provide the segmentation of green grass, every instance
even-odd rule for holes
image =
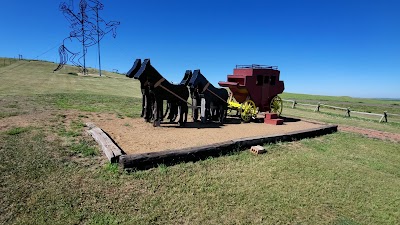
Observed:
[[[15,127],[11,129],[6,131],[5,133],[9,135],[17,135],[21,133],[25,132],[29,130],[29,128],[25,127]]]
[[[141,103],[138,83],[120,75],[108,75],[115,78],[80,77],[72,67],[55,74],[51,72],[55,65],[47,62],[17,62],[0,69],[0,122],[19,116],[34,116],[41,112],[50,112],[45,123],[34,123],[36,125],[1,128],[0,141],[0,224],[223,224],[400,224],[400,197],[398,189],[400,185],[400,150],[397,143],[366,138],[359,135],[341,132],[317,138],[265,146],[269,153],[256,156],[247,151],[241,152],[235,151],[227,156],[208,159],[194,163],[183,163],[173,166],[160,165],[153,169],[128,173],[122,170],[115,164],[108,163],[93,140],[85,134],[83,120],[86,116],[85,112],[112,113],[117,117],[138,117]],[[333,115],[285,108],[284,115],[308,118],[328,122],[378,129],[393,132],[400,131],[396,124],[380,124],[376,122]],[[76,117],[66,121],[68,112],[79,112]],[[351,100],[344,98],[342,102]]]
[[[95,146],[92,146],[85,141],[81,141],[81,142],[74,144],[71,147],[71,149],[74,153],[81,154],[86,157],[89,156],[93,156],[98,155],[99,151],[98,150]]]
[[[6,67],[11,65],[16,62],[18,62],[18,60],[17,59],[9,58],[0,57],[0,68]]]
[[[347,96],[330,96],[312,95],[304,94],[290,93],[284,92],[281,96],[282,98],[289,99],[293,99],[306,101],[313,102],[333,102],[354,103],[362,104],[363,103],[373,105],[371,104],[382,105],[391,105],[398,106],[400,102],[400,100],[375,99],[361,98],[355,98]]]
[[[368,112],[373,113],[377,113],[381,114],[385,111],[396,114],[400,114],[400,100],[392,100],[376,99],[358,98],[354,98],[346,96],[326,96],[312,95],[300,94],[288,93],[284,93],[280,95],[283,99],[295,100],[300,103],[316,104],[320,103],[340,107],[346,108],[350,107],[354,111]]]
[[[286,143],[268,146],[269,154],[255,156],[248,152],[241,152],[224,157],[214,158],[194,163],[184,163],[168,167],[161,165],[157,168],[129,173],[121,173],[114,164],[101,165],[103,158],[83,158],[79,161],[70,157],[68,147],[64,147],[61,140],[47,141],[44,135],[33,130],[15,135],[1,135],[1,156],[4,162],[1,167],[1,185],[0,199],[4,212],[0,216],[0,222],[16,224],[72,224],[76,223],[93,224],[109,223],[114,224],[169,224],[180,223],[203,224],[254,223],[274,224],[278,223],[323,224],[398,224],[400,216],[398,209],[400,205],[398,190],[400,183],[400,157],[398,144],[389,142],[365,138],[354,134],[339,133],[293,143]],[[19,149],[13,154],[3,154],[14,149]]]
[[[388,123],[379,123],[381,116],[368,116],[352,113],[350,118],[346,116],[346,112],[343,110],[335,110],[322,107],[320,108],[320,112],[314,112],[314,107],[296,105],[296,109],[292,109],[292,104],[285,101],[282,116],[295,117],[318,120],[323,122],[355,126],[372,129],[397,133],[400,133],[400,116],[388,116]],[[284,93],[280,96],[284,99],[288,99],[295,100],[300,103],[316,104],[321,103],[334,106],[349,108],[354,111],[369,112],[381,114],[386,110],[392,113],[396,113],[400,115],[400,101],[388,100],[354,98],[348,97],[322,96],[287,93]]]
[[[53,94],[39,95],[35,96],[35,101],[39,102],[46,105],[51,105],[56,108],[61,109],[73,109],[88,112],[93,112],[114,113],[120,117],[126,116],[127,117],[139,117],[140,113],[141,105],[141,99],[132,97],[111,95],[95,94],[73,93],[59,93]]]
[[[140,97],[141,95],[140,89],[133,88],[139,84],[137,80],[126,78],[125,76],[111,73],[104,73],[103,77],[95,76],[78,76],[74,75],[79,71],[77,69],[66,65],[60,72],[52,72],[56,66],[55,64],[48,62],[21,60],[23,61],[18,61],[7,67],[0,67],[0,78],[2,81],[2,85],[0,85],[0,96],[5,95],[19,95],[46,94],[71,93],[106,95],[129,97]]]
[[[370,119],[366,119],[355,117],[348,117],[344,116],[344,113],[333,113],[317,112],[313,112],[313,110],[298,107],[294,109],[288,106],[283,108],[282,116],[300,118],[319,121],[334,124],[359,127],[395,133],[400,133],[400,122],[379,123],[379,118]]]

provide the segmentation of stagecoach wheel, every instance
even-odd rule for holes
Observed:
[[[252,100],[246,100],[246,101],[242,103],[241,108],[241,117],[244,122],[250,122],[251,119],[256,116],[257,110],[257,108],[255,104]]]
[[[281,98],[279,96],[275,96],[271,101],[270,106],[270,111],[271,113],[275,113],[279,116],[281,115],[283,107],[283,103]]]

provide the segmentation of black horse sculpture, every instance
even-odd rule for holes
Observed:
[[[197,106],[200,101],[201,94],[203,95],[206,102],[206,111],[210,112],[204,115],[210,115],[212,119],[218,119],[219,123],[223,123],[225,118],[228,105],[227,101],[229,96],[227,90],[223,88],[216,88],[201,74],[200,70],[195,70],[188,84],[191,90],[192,95],[192,99],[196,99],[194,106]],[[196,108],[194,111],[194,119],[196,122],[198,115],[198,111]]]
[[[167,103],[167,107],[164,116],[172,122],[176,120],[178,113],[178,106],[177,102],[169,101]],[[192,71],[187,69],[182,80],[180,83],[182,85],[187,86],[192,76]],[[168,118],[167,116],[168,113]]]
[[[136,73],[134,76],[135,79],[139,79],[141,83],[146,87],[148,87],[149,93],[149,100],[146,100],[146,114],[151,110],[151,106],[149,106],[152,97],[154,100],[153,112],[154,126],[159,126],[163,116],[163,100],[167,100],[169,102],[173,102],[177,104],[180,110],[179,124],[180,126],[184,125],[187,121],[187,115],[188,111],[187,100],[189,96],[189,92],[188,88],[184,85],[178,84],[179,85],[172,84],[165,79],[150,63],[150,59],[145,59],[141,65],[140,69]]]
[[[180,83],[182,85],[183,85],[187,86],[189,82],[192,77],[192,75],[193,75],[191,70],[186,70],[185,75],[184,73],[184,77]]]
[[[153,106],[153,100],[152,100],[150,95],[149,94],[149,90],[147,81],[143,80],[143,82],[141,79],[140,83],[141,87],[142,99],[142,106],[141,117],[145,117],[144,118],[148,123],[152,118],[152,114],[151,114]],[[136,59],[132,67],[128,72],[126,76],[130,78],[133,78],[134,76],[139,70],[141,66],[141,59]]]

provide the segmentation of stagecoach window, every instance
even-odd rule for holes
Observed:
[[[268,84],[269,82],[269,76],[264,76],[264,84]]]
[[[271,80],[270,83],[271,85],[275,85],[276,77],[275,76],[271,76]]]
[[[255,84],[259,85],[262,85],[263,83],[263,76],[261,75],[257,75],[257,83]]]

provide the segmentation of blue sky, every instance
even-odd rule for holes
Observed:
[[[232,1],[224,0],[180,1],[176,0],[164,1],[159,0],[133,1],[103,0],[104,8],[100,15],[106,20],[117,20],[121,22],[116,39],[111,36],[105,37],[101,43],[102,59],[102,68],[109,70],[117,69],[121,72],[127,72],[136,58],[150,58],[154,67],[169,81],[180,82],[186,69],[201,69],[202,73],[216,86],[218,81],[224,81],[237,64],[262,64],[278,66],[281,72],[281,79],[285,81],[285,92],[342,96],[400,98],[400,1],[392,0],[350,0],[344,1],[302,0],[240,0]],[[0,14],[3,29],[0,36],[0,56],[15,57],[21,54],[26,58],[35,58],[57,62],[59,58],[57,48],[70,31],[68,24],[58,7],[62,1],[52,0],[40,1],[7,1],[2,3]],[[96,47],[88,48],[87,64],[91,67],[98,68]],[[70,48],[80,49],[71,42]],[[76,6],[80,0],[74,0]]]

